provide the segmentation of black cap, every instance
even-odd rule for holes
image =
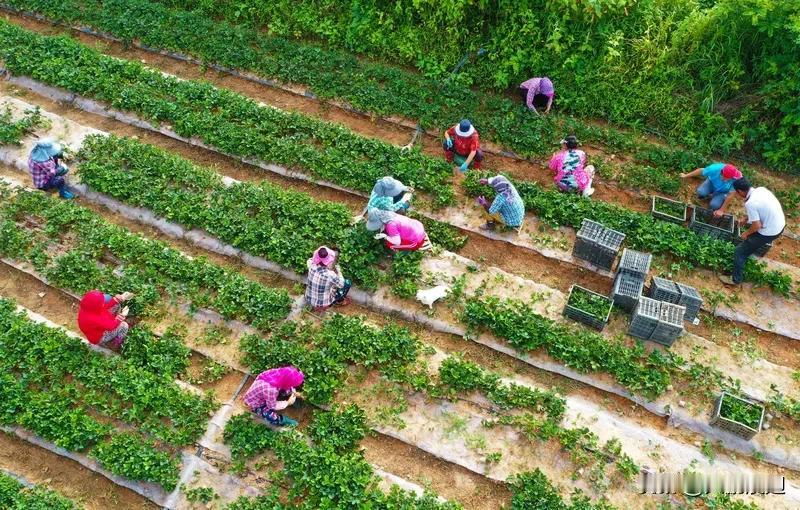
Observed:
[[[579,142],[576,136],[574,135],[568,135],[563,140],[566,145],[568,149],[574,149],[578,147],[579,146]]]

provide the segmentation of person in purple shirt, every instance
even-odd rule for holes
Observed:
[[[532,111],[538,114],[537,108],[544,108],[544,114],[549,113],[552,105],[554,94],[554,87],[552,81],[547,77],[534,77],[522,83],[519,88],[520,95],[528,108]]]

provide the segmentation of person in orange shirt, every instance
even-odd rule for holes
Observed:
[[[453,126],[445,132],[443,144],[446,160],[460,165],[459,169],[462,173],[467,171],[471,167],[476,169],[480,169],[484,156],[483,152],[480,148],[479,135],[469,120],[465,119],[458,124]]]

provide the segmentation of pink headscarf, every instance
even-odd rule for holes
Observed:
[[[304,374],[298,369],[292,366],[277,368],[268,370],[258,375],[257,380],[263,381],[280,390],[290,390],[299,386],[304,382]]]
[[[312,263],[315,265],[319,265],[330,266],[334,260],[336,255],[335,251],[325,246],[322,246],[314,252],[312,259]],[[328,256],[324,258],[320,257],[319,252],[324,248],[327,252]]]

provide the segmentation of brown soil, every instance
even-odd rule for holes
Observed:
[[[160,508],[146,499],[75,462],[33,445],[6,433],[0,433],[0,467],[23,477],[28,481],[45,485],[80,504],[87,510],[107,510],[111,508],[126,510],[153,510]]]

